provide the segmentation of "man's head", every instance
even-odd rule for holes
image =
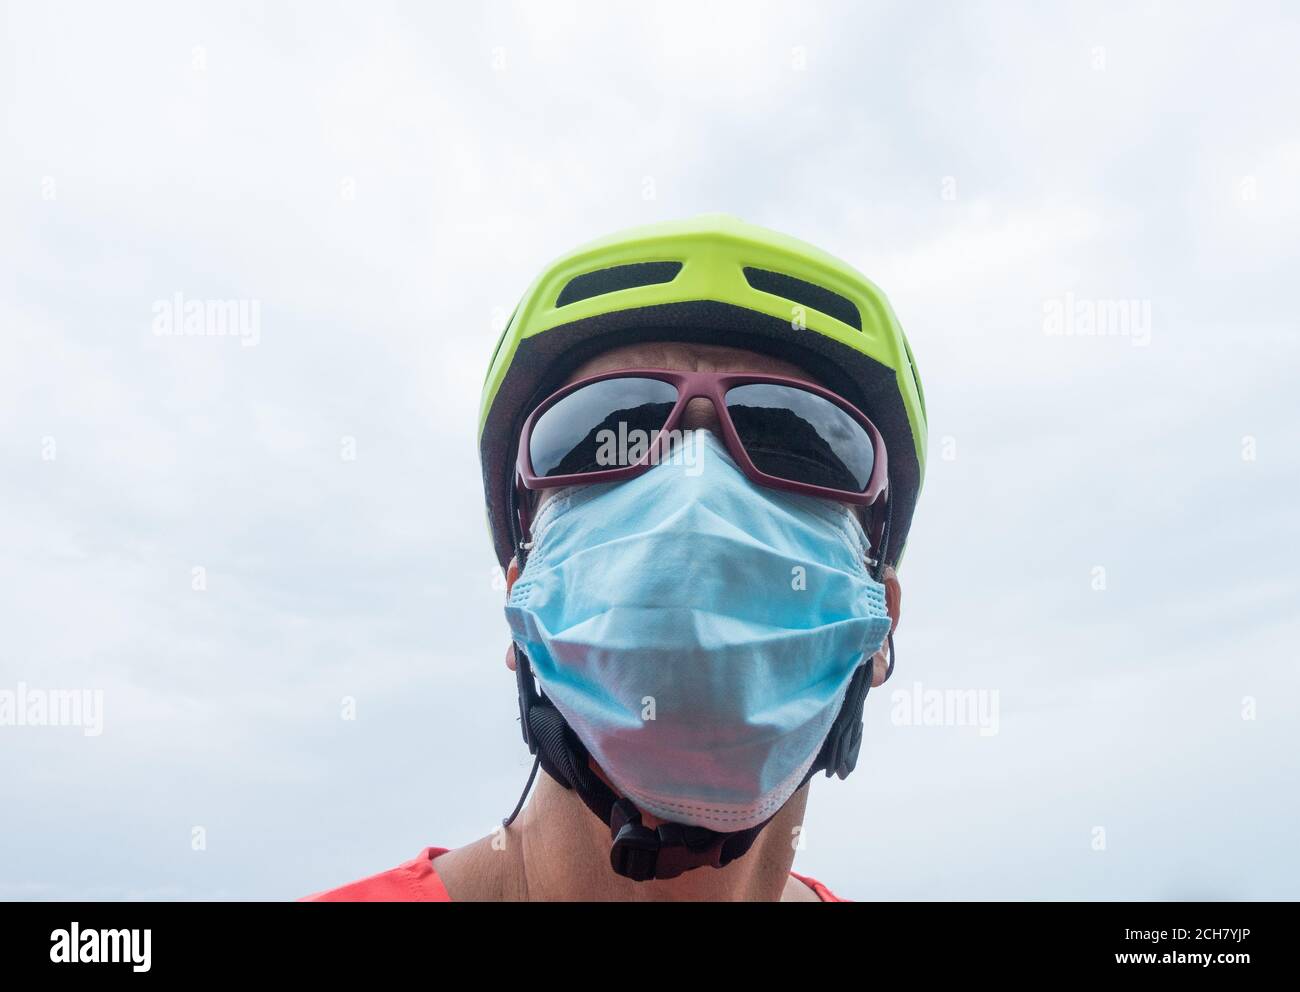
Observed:
[[[846,777],[857,761],[866,691],[887,678],[901,596],[895,569],[909,528],[924,465],[924,403],[908,344],[880,291],[848,266],[808,245],[718,214],[614,235],[558,259],[529,289],[501,336],[484,387],[480,443],[489,516],[499,560],[507,569],[508,666],[516,672],[524,740],[548,774],[574,793],[610,829],[614,872],[634,879],[669,878],[698,866],[722,867],[741,857],[781,810],[801,812],[805,785],[817,770]],[[606,461],[596,442],[616,425],[621,439],[648,432],[661,439]],[[661,457],[683,432],[700,454],[700,471],[684,471]]]

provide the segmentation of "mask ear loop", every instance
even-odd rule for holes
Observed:
[[[871,561],[873,568],[873,578],[878,582],[883,582],[885,569],[888,562],[893,503],[887,489],[884,504],[881,512],[883,517],[881,525],[877,548],[873,549],[875,553]]]
[[[881,530],[880,546],[876,561],[875,577],[877,582],[883,582],[887,559],[892,517],[893,504],[887,490],[884,511],[884,518]],[[893,673],[895,666],[895,651],[893,633],[892,628],[887,637],[889,652],[887,670],[882,685],[888,682]]]

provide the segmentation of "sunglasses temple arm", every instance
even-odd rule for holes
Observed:
[[[532,547],[531,526],[531,515],[529,511],[530,494],[523,484],[522,475],[516,474],[515,485],[511,489],[513,506],[511,513],[512,523],[516,529],[515,540],[515,555],[518,566],[522,571],[528,554]]]

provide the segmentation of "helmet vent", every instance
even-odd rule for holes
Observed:
[[[750,286],[759,291],[783,297],[792,302],[813,308],[857,329],[862,330],[861,316],[857,306],[849,299],[824,287],[786,274],[746,266],[743,271]]]
[[[675,261],[659,261],[633,263],[611,267],[579,275],[570,280],[561,291],[555,303],[557,308],[598,296],[621,290],[643,286],[671,282],[682,268],[682,263]]]

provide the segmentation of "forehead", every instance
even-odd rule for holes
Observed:
[[[778,358],[736,347],[670,341],[637,343],[617,347],[601,353],[579,366],[566,380],[566,384],[588,376],[630,368],[650,368],[682,371],[747,372],[798,377],[813,382],[817,381],[798,366]]]

